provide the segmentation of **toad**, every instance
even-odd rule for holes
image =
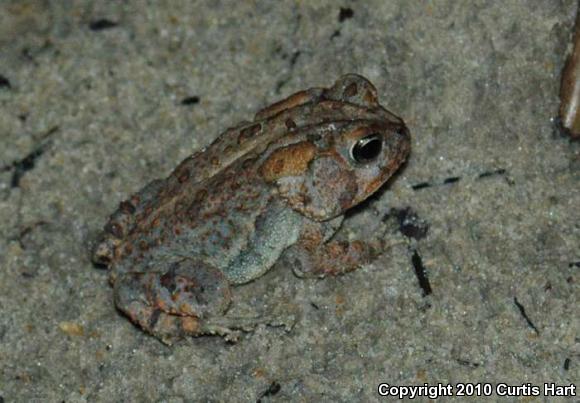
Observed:
[[[227,317],[226,312],[231,302],[232,288],[257,279],[269,270],[282,256],[298,277],[321,277],[346,273],[368,263],[373,253],[370,243],[361,241],[342,242],[332,239],[344,219],[344,213],[367,198],[383,185],[404,162],[410,151],[410,134],[404,122],[379,104],[376,88],[362,76],[349,74],[339,78],[330,88],[312,88],[298,92],[259,111],[252,122],[245,122],[224,132],[211,145],[187,158],[166,178],[153,181],[123,202],[111,216],[93,253],[93,261],[109,267],[116,307],[142,329],[167,343],[187,335],[197,336],[211,333],[231,338],[236,330],[248,328],[248,321]]]

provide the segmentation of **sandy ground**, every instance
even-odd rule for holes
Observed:
[[[483,1],[244,1],[170,2],[24,1],[0,1],[0,401],[236,401],[378,401],[377,384],[404,385],[482,383],[578,385],[580,377],[580,147],[555,130],[559,80],[575,14],[575,0]],[[222,130],[252,116],[256,110],[300,89],[330,84],[347,71],[365,75],[377,86],[382,103],[405,119],[413,135],[413,152],[408,164],[385,189],[350,216],[342,235],[370,236],[383,230],[392,245],[374,262],[346,276],[321,280],[300,280],[281,264],[257,281],[235,289],[234,313],[292,312],[297,320],[292,330],[262,326],[232,345],[217,337],[190,339],[169,347],[140,331],[114,309],[106,272],[91,265],[88,253],[105,221],[120,201],[152,179],[167,175],[180,160],[211,142]],[[548,401],[542,394],[525,401]]]

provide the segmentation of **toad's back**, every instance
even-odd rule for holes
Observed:
[[[235,284],[248,281],[255,277],[257,273],[243,273],[248,259],[259,259],[273,263],[287,246],[295,242],[301,225],[302,217],[274,198],[273,188],[265,183],[256,173],[255,160],[235,161],[220,174],[197,183],[182,185],[179,197],[169,194],[162,195],[146,219],[140,220],[117,249],[118,256],[112,267],[114,273],[156,271],[161,264],[164,268],[169,262],[194,256],[219,269]],[[172,198],[162,203],[163,198]],[[262,250],[266,245],[270,251]],[[268,269],[263,264],[261,270]]]
[[[94,258],[96,262],[114,267],[132,266],[150,258],[154,255],[165,257],[169,254],[203,254],[214,256],[219,253],[235,255],[237,249],[246,243],[256,224],[256,218],[269,203],[272,189],[260,176],[258,166],[276,149],[301,140],[300,133],[311,130],[312,134],[317,135],[317,128],[329,123],[351,121],[355,119],[400,122],[399,118],[378,105],[374,87],[360,76],[349,75],[329,89],[314,88],[299,92],[258,112],[253,122],[245,122],[224,132],[208,147],[187,158],[165,179],[155,180],[120,205],[105,227],[103,240],[95,249]],[[358,84],[358,91],[352,91],[353,84]]]

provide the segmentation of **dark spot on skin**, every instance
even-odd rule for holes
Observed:
[[[161,310],[159,309],[155,309],[151,315],[149,319],[149,328],[152,329],[154,328],[158,321],[161,313]]]
[[[135,206],[129,201],[127,200],[120,202],[119,208],[123,213],[132,215],[133,214],[134,214],[136,210]]]
[[[208,194],[207,190],[203,189],[200,189],[195,195],[193,201],[195,204],[204,202],[208,195]]]
[[[334,31],[330,38],[331,40],[340,36],[341,35],[341,31],[338,29]]]
[[[175,271],[172,269],[162,275],[159,279],[161,286],[162,286],[172,293],[176,290],[177,285],[175,280]]]
[[[514,303],[518,309],[521,315],[525,320],[529,327],[533,329],[535,333],[539,335],[539,331],[537,328],[527,315],[525,309],[525,307],[518,301],[516,297],[514,297]]]
[[[272,171],[277,175],[284,171],[285,164],[285,160],[283,159],[280,159],[276,160],[274,164],[273,163]]]
[[[93,257],[93,264],[94,262],[96,268],[101,269],[107,269],[112,260],[112,258],[115,254],[115,251],[106,251],[107,254],[101,254],[103,253],[95,254]]]
[[[373,92],[369,91],[366,91],[364,98],[364,101],[370,104],[373,104],[377,102],[377,100],[376,96]]]
[[[151,227],[155,228],[159,226],[160,222],[160,217],[156,217],[151,223]]]
[[[344,94],[345,98],[349,98],[355,96],[358,92],[358,88],[356,84],[357,83],[352,83],[345,89]]]
[[[432,293],[432,289],[430,283],[426,274],[426,269],[423,264],[422,259],[416,250],[414,250],[412,258],[412,262],[419,285],[422,288],[424,297]]]
[[[118,23],[112,21],[107,19],[99,19],[94,21],[90,22],[89,26],[90,30],[95,31],[100,31],[113,28],[118,26]]]
[[[126,244],[125,248],[124,249],[126,255],[131,255],[133,251],[133,246],[130,244]]]
[[[340,10],[338,19],[340,23],[341,23],[346,20],[351,18],[354,16],[354,12],[351,8],[347,7],[345,8],[341,7]]]
[[[296,129],[297,126],[295,122],[291,118],[287,118],[285,122],[286,127],[290,130],[292,130]]]
[[[242,167],[244,170],[249,168],[255,163],[256,159],[254,158],[250,158],[245,160],[244,160],[242,164]]]
[[[190,173],[188,169],[185,169],[184,171],[180,173],[178,177],[178,181],[179,183],[183,183],[187,181],[189,179],[190,175]]]
[[[10,89],[11,88],[11,84],[10,82],[5,76],[1,75],[0,76],[0,88],[6,88]]]
[[[242,144],[250,138],[261,131],[261,124],[258,123],[248,127],[241,130],[238,139],[238,144]]]
[[[199,103],[200,99],[198,96],[192,96],[184,98],[181,102],[181,105],[194,105],[198,103]]]
[[[563,369],[566,371],[568,371],[570,367],[570,362],[571,362],[570,358],[566,358],[563,365]]]
[[[313,143],[315,143],[321,140],[321,135],[317,134],[307,134],[306,139],[307,137],[307,140]]]
[[[119,239],[123,237],[123,228],[119,223],[113,222],[108,224],[105,228],[106,231],[111,234],[115,237]]]
[[[174,210],[176,217],[183,213],[187,207],[187,203],[185,200],[181,200],[181,199],[175,202]]]
[[[208,305],[209,300],[208,299],[205,295],[205,288],[202,286],[196,286],[194,283],[191,287],[187,287],[186,291],[190,292],[194,297],[196,301],[197,304],[202,305]]]

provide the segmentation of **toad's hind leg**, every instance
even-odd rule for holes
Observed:
[[[114,281],[114,295],[117,308],[127,315],[132,321],[149,333],[169,344],[174,340],[189,335],[196,336],[211,333],[227,336],[231,330],[224,326],[212,325],[210,319],[224,314],[231,301],[231,291],[228,281],[218,269],[199,260],[184,259],[168,266],[167,270],[155,272],[130,272],[119,275]]]
[[[248,332],[260,324],[272,326],[290,328],[294,320],[292,316],[287,317],[253,316],[232,317],[224,315],[231,302],[231,291],[229,282],[220,270],[199,260],[184,259],[169,266],[167,270],[155,272],[128,272],[113,276],[115,303],[118,309],[128,316],[130,320],[168,345],[185,336],[216,335],[222,336],[229,341],[236,341],[242,331]]]

